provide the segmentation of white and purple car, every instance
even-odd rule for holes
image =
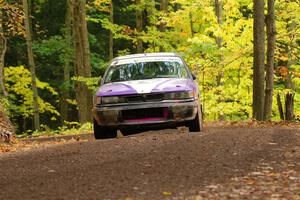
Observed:
[[[179,56],[173,53],[148,53],[144,54],[136,54],[118,57],[113,60],[110,65],[101,81],[101,85],[95,96],[93,109],[94,125],[94,134],[96,139],[116,138],[118,128],[124,136],[139,129],[150,128],[161,128],[181,126],[187,126],[190,132],[198,132],[202,130],[202,114],[199,96],[200,96],[197,84],[194,82],[195,76],[192,75],[183,59]]]

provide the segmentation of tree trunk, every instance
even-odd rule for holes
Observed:
[[[146,8],[147,14],[147,22],[146,22],[148,26],[155,26],[155,9],[156,11],[155,4],[155,0],[149,0],[149,6],[148,4]],[[153,43],[149,45],[151,46],[153,52],[157,51],[156,50],[156,46],[154,42]]]
[[[294,63],[294,61],[292,57],[293,51],[293,47],[294,49],[292,42],[293,41],[295,36],[293,35],[289,35],[289,42],[286,47],[286,52],[288,56],[287,66],[288,70],[288,75],[287,73],[285,84],[285,88],[291,90],[285,96],[285,120],[290,121],[294,120],[294,94],[292,91],[296,90],[293,82],[292,79],[291,67]],[[296,25],[296,23],[294,22],[288,24],[287,29],[288,31],[292,31],[295,29]]]
[[[85,8],[86,0],[74,0],[74,10],[73,14],[74,18],[73,23],[74,45],[75,55],[75,75],[83,77],[91,77],[90,54],[88,39],[88,34],[86,18],[86,12]],[[78,105],[79,122],[81,123],[90,122],[92,118],[91,114],[92,104],[92,94],[85,84],[81,82],[76,82],[75,85],[77,105]]]
[[[136,7],[137,5],[136,12],[136,22],[137,38],[137,53],[142,53],[143,51],[143,43],[141,39],[140,38],[140,33],[142,32],[143,28],[143,19],[142,14],[143,14],[141,6],[141,0],[136,0]]]
[[[277,94],[277,99],[276,97],[277,101],[278,109],[281,121],[282,120],[284,120],[284,115],[281,99],[280,94]]]
[[[7,48],[7,40],[4,33],[3,26],[3,11],[1,7],[0,10],[0,94],[4,94],[2,95],[7,96],[7,92],[5,88],[4,81],[4,74],[5,56]]]
[[[215,0],[215,14],[217,18],[217,23],[218,21],[219,26],[221,26],[223,22],[222,19],[222,11],[223,7],[222,4],[222,0]],[[217,86],[222,86],[223,84],[222,79],[224,75],[223,68],[222,64],[221,66],[220,64],[220,71],[217,77]],[[217,37],[216,40],[217,45],[219,49],[221,55],[220,56],[220,62],[224,61],[223,60],[223,55],[221,51],[222,45],[222,37]],[[219,120],[221,121],[225,120],[225,116],[223,114],[219,114],[218,117]],[[223,101],[221,98],[217,100],[219,103]]]
[[[193,38],[195,33],[194,30],[193,16],[191,10],[189,13],[190,27],[191,31],[191,35]]]
[[[35,65],[34,60],[34,56],[32,48],[32,38],[29,19],[30,18],[29,13],[28,1],[27,0],[23,0],[23,6],[25,17],[24,19],[25,25],[26,40],[28,57],[28,62],[30,69],[32,82],[33,98],[33,104],[34,124],[34,129],[36,130],[40,130],[39,110],[38,99],[38,92],[36,82]]]
[[[109,34],[109,60],[112,60],[114,56],[113,53],[113,33],[110,29]],[[114,23],[113,14],[114,14],[113,11],[114,13],[113,5],[113,1],[111,0],[110,9],[110,22],[113,23]]]
[[[268,14],[266,20],[267,40],[267,53],[266,74],[266,86],[265,91],[264,112],[264,120],[271,120],[272,108],[273,99],[274,81],[274,62],[275,42],[275,33],[276,35],[275,26],[275,16],[274,12],[275,8],[274,9],[275,0],[268,0]]]
[[[254,38],[253,67],[253,118],[260,121],[263,120],[264,102],[264,79],[265,81],[264,74],[265,69],[264,64],[265,42],[264,19],[265,21],[264,10],[264,1],[260,0],[253,0],[254,2]]]
[[[64,70],[63,74],[64,78],[64,83],[69,83],[70,79],[70,74],[71,64],[74,59],[74,55],[71,55],[71,51],[69,51],[72,47],[72,26],[73,20],[72,22],[73,16],[73,0],[67,0],[66,5],[65,26],[65,37],[66,45],[67,47],[65,51],[64,64]],[[68,112],[69,108],[67,100],[68,99],[70,98],[70,94],[69,87],[65,87],[62,89],[61,104],[61,120],[63,125],[64,121],[68,121]]]
[[[215,0],[215,12],[217,19],[217,23],[218,21],[219,26],[222,25],[223,21],[222,20],[222,0]],[[223,47],[222,46],[222,39],[221,37],[217,37],[216,41],[219,48]]]
[[[159,0],[161,1],[160,4],[160,11],[163,13],[167,13],[168,11],[168,0]],[[163,22],[161,22],[159,26],[160,33],[161,32],[165,32],[165,28],[166,24]],[[165,50],[166,49],[162,46],[160,46],[160,52],[164,52]]]
[[[289,91],[286,95],[285,93],[285,120],[290,121],[294,120],[294,93],[290,92]],[[292,75],[290,71],[290,69],[289,71],[286,80],[285,85],[286,89],[294,90],[294,85],[292,81]],[[289,58],[287,65],[288,69],[289,69],[292,64],[291,55],[291,50],[287,47],[288,58]]]
[[[294,93],[287,93],[285,96],[285,120],[290,121],[294,120]]]

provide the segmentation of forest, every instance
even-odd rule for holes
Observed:
[[[0,84],[1,112],[5,112],[16,128],[19,134],[29,130],[56,130],[62,127],[79,126],[91,121],[91,112],[93,97],[106,68],[114,57],[127,54],[149,52],[176,52],[184,58],[191,70],[197,77],[200,90],[205,121],[228,120],[242,120],[277,121],[281,120],[300,121],[300,0],[142,0],[0,0]]]

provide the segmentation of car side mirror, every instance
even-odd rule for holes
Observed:
[[[198,79],[197,78],[195,74],[192,74],[193,81],[194,80]]]

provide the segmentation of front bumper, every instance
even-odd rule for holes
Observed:
[[[198,100],[191,99],[193,100],[182,100],[151,102],[119,104],[104,105],[100,105],[94,106],[92,110],[94,118],[99,125],[104,126],[120,127],[125,126],[155,124],[179,123],[182,122],[192,120],[194,119],[197,113],[198,104]]]

